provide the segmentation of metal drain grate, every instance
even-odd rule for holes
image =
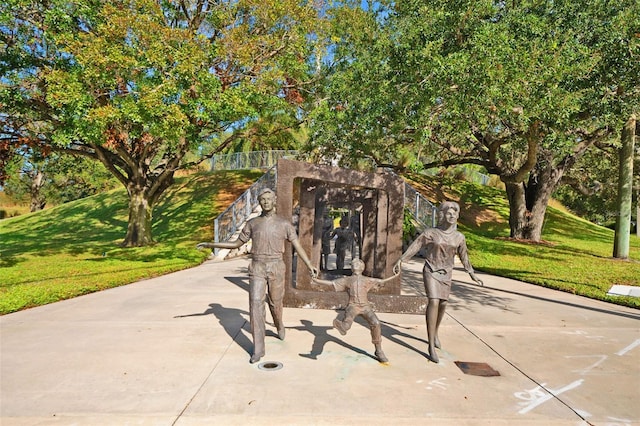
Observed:
[[[466,374],[478,376],[488,377],[495,376],[500,376],[500,373],[487,364],[486,363],[470,362],[455,361],[455,364]]]

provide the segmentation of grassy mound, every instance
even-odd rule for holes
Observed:
[[[0,315],[126,284],[198,265],[208,254],[194,248],[198,241],[210,241],[213,237],[213,219],[250,186],[262,173],[258,171],[242,171],[198,174],[178,179],[154,209],[153,234],[156,244],[141,248],[120,248],[119,244],[125,236],[128,216],[128,200],[124,189],[118,189],[65,204],[39,212],[0,220]]]
[[[127,227],[127,198],[124,190],[116,190],[68,203],[39,212],[0,220],[0,315],[126,284],[198,265],[206,258],[207,252],[194,249],[198,241],[210,241],[213,237],[213,219],[241,194],[261,175],[260,171],[221,171],[212,173],[200,173],[178,179],[154,209],[153,234],[157,244],[142,248],[119,248]],[[613,284],[640,285],[640,240],[635,236],[631,236],[630,261],[611,259],[614,232],[609,229],[597,226],[574,216],[557,205],[550,205],[543,233],[544,243],[532,244],[508,239],[508,205],[503,191],[492,187],[480,186],[461,181],[444,181],[417,175],[410,175],[406,178],[430,199],[439,202],[445,199],[457,200],[462,206],[460,230],[466,235],[473,265],[479,270],[593,298],[633,307],[640,308],[639,298],[606,296],[609,289]]]
[[[548,207],[542,234],[543,240],[537,244],[509,239],[509,213],[508,202],[503,190],[487,186],[482,186],[461,181],[444,181],[419,175],[406,175],[412,185],[430,199],[439,202],[447,199],[459,202],[461,207],[460,230],[465,234],[474,268],[492,274],[515,279],[555,289],[631,307],[640,308],[640,298],[623,296],[608,296],[607,292],[614,284],[640,286],[640,240],[634,234],[630,238],[630,260],[612,259],[614,236],[614,231],[587,221],[572,214],[560,205],[553,202]]]

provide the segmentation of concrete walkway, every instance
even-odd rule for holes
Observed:
[[[0,317],[0,425],[370,425],[640,425],[640,311],[480,273],[486,287],[473,286],[464,272],[456,269],[453,296],[439,332],[443,347],[438,365],[426,360],[426,329],[422,315],[378,314],[383,323],[383,347],[391,363],[383,365],[374,360],[369,330],[363,323],[355,324],[345,337],[331,327],[336,311],[285,308],[286,341],[278,340],[269,324],[265,364],[250,364],[251,343],[248,324],[247,257],[219,263],[207,262],[196,268],[65,301]],[[418,259],[403,265],[405,280],[418,280],[421,264]],[[464,373],[474,373],[498,371],[497,377]]]

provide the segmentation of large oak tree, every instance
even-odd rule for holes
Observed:
[[[199,160],[212,156],[237,138],[258,133],[264,128],[263,111],[269,111],[269,133],[277,130],[278,115],[286,118],[290,124],[297,111],[296,87],[306,79],[310,44],[318,28],[318,10],[315,5],[291,0],[272,2],[253,0],[206,1],[200,0],[62,1],[8,0],[0,8],[0,44],[4,48],[0,58],[1,149],[3,162],[17,149],[51,150],[98,159],[126,187],[129,197],[129,223],[123,246],[141,246],[153,242],[151,230],[153,207],[173,181],[175,172],[191,165],[186,154],[199,147],[208,147]]]
[[[335,61],[328,70],[328,81],[321,106],[314,117],[314,137],[311,149],[317,152],[340,152],[345,160],[368,157],[377,165],[431,167],[469,163],[483,166],[489,173],[498,175],[505,184],[510,205],[511,237],[540,241],[547,203],[564,176],[587,151],[597,144],[615,140],[626,120],[640,106],[640,5],[634,1],[592,1],[584,3],[571,1],[429,1],[409,0],[401,2],[378,2],[379,10],[351,12],[362,16],[357,20],[347,14],[336,16],[346,29],[358,25],[356,33],[344,29],[338,35]]]

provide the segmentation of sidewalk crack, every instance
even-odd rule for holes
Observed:
[[[229,344],[222,354],[219,359],[214,365],[201,384],[171,424],[171,426],[176,426],[177,422],[181,419],[184,414],[196,397],[201,391],[220,363],[228,351],[231,346],[236,342],[236,339],[241,332],[244,327],[247,323],[247,320],[244,320],[244,322],[237,332],[233,337]]]
[[[537,385],[541,389],[548,393],[550,395],[549,399],[555,399],[571,411],[589,426],[594,426],[588,420],[575,409],[559,397],[560,392],[551,389],[546,387],[546,383],[540,383],[513,363],[507,359],[487,342],[449,313],[446,314],[464,329],[477,339],[505,362],[511,366],[525,377]]]

